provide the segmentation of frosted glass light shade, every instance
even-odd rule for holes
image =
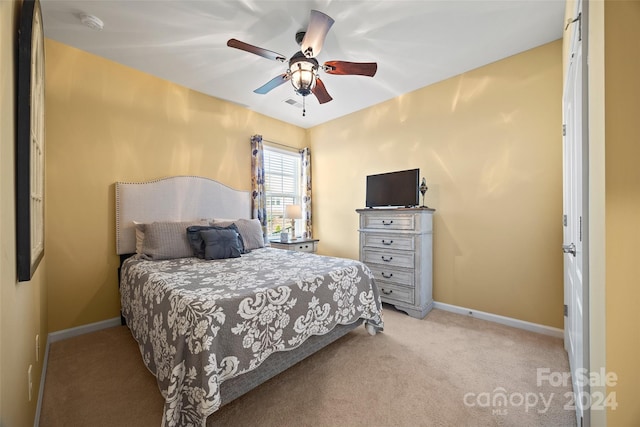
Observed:
[[[300,95],[305,96],[311,92],[315,86],[316,81],[315,76],[314,64],[306,61],[299,61],[292,67],[291,74],[291,81],[294,88]]]

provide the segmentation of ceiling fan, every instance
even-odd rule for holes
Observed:
[[[321,67],[315,58],[320,52],[327,34],[334,22],[332,18],[318,10],[311,10],[309,23],[306,31],[301,31],[296,34],[296,41],[300,46],[300,50],[287,60],[284,55],[234,39],[228,40],[227,46],[249,52],[271,60],[275,60],[283,63],[288,61],[289,66],[285,73],[277,76],[262,86],[253,91],[259,94],[265,94],[289,80],[291,81],[296,93],[303,97],[303,116],[307,115],[304,104],[305,97],[313,93],[321,105],[333,99],[327,91],[322,81],[318,76],[319,68],[328,74],[343,75],[359,75],[373,77],[377,70],[377,62],[362,63],[339,61],[327,61]]]

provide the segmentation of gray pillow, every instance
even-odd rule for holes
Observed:
[[[206,225],[206,221],[195,221],[172,222],[155,222],[144,225],[144,239],[142,243],[142,250],[141,257],[145,259],[158,260],[192,257],[193,251],[187,237],[186,230],[189,226],[198,225]]]
[[[237,233],[241,253],[245,253],[244,249],[244,245],[241,237],[235,224],[231,224],[227,226],[191,226],[187,228],[187,234],[188,240],[193,250],[193,254],[197,257],[203,259],[205,258],[205,243],[200,231],[215,229],[220,230],[232,230]]]
[[[235,224],[243,241],[245,252],[255,249],[265,247],[265,240],[261,224],[258,219],[239,219],[232,221],[220,221],[214,220],[212,225],[221,226],[227,226],[231,224]]]
[[[208,260],[232,258],[236,258],[241,256],[240,246],[237,232],[231,229],[211,229],[209,230],[203,230],[199,232],[205,244],[205,253],[204,258]]]

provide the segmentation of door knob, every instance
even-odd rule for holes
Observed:
[[[567,253],[572,254],[575,258],[576,254],[576,248],[575,244],[571,243],[571,244],[562,246],[563,253]]]

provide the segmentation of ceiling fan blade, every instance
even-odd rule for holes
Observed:
[[[333,99],[328,93],[322,81],[318,78],[316,78],[316,84],[312,92],[316,97],[321,105],[332,100]]]
[[[275,60],[280,62],[284,62],[288,59],[283,55],[266,49],[251,45],[233,38],[227,41],[227,46],[234,48],[252,53],[263,57],[268,59]]]
[[[323,70],[329,74],[344,75],[359,75],[372,77],[376,74],[377,68],[377,63],[374,62],[370,63],[360,63],[341,61],[328,61],[324,63]]]
[[[329,30],[335,21],[327,15],[317,10],[311,10],[309,24],[306,32],[301,44],[301,50],[307,58],[316,57],[320,52],[323,46],[324,41]]]
[[[290,75],[286,73],[281,75],[277,76],[259,88],[254,90],[255,93],[260,94],[265,94],[284,83],[290,79]]]

